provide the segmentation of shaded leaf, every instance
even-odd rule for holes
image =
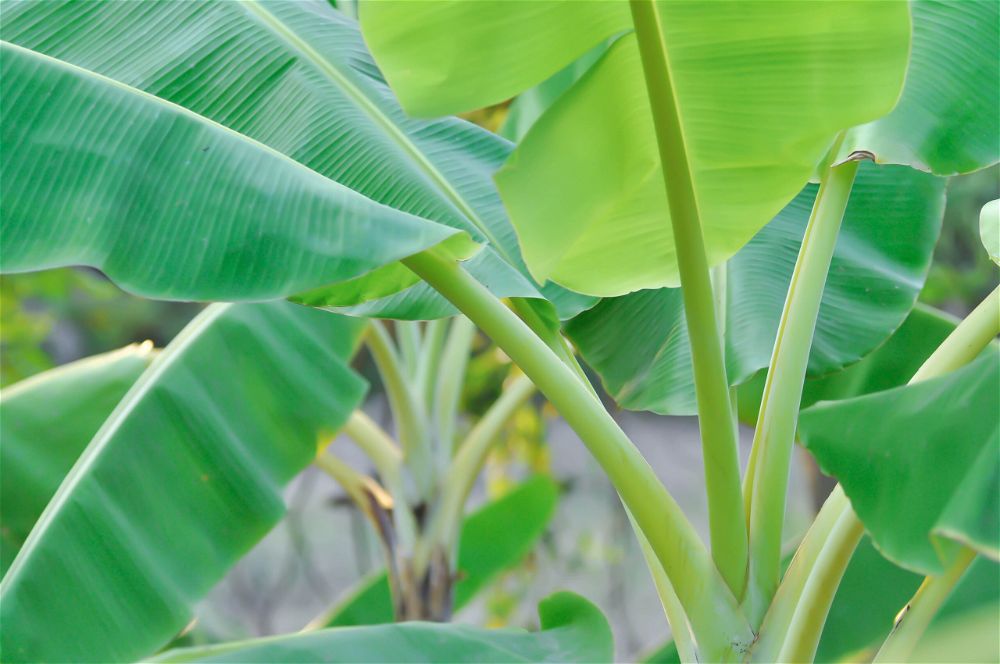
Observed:
[[[538,605],[542,631],[531,633],[516,629],[489,630],[463,625],[412,622],[362,627],[328,629],[304,634],[276,637],[222,645],[170,651],[153,660],[161,662],[346,662],[428,662],[611,662],[613,655],[612,635],[607,621],[597,608],[578,595],[564,592],[549,596]]]
[[[171,639],[190,619],[193,604],[280,519],[284,511],[281,487],[314,459],[321,434],[336,430],[361,400],[366,386],[345,364],[356,346],[362,322],[285,303],[261,305],[214,305],[195,318],[140,377],[101,427],[49,503],[0,585],[0,614],[4,627],[1,638],[4,661],[125,661],[151,654]]]
[[[802,412],[799,421],[799,435],[824,472],[837,478],[879,550],[898,565],[926,574],[941,574],[962,542],[995,559],[1000,549],[1000,413],[995,406],[1000,402],[1000,359],[993,345],[977,361],[941,377],[844,401],[822,402]]]
[[[4,389],[0,397],[0,540],[2,546],[2,574],[6,571],[43,510],[76,460],[110,413],[154,357],[151,344],[142,344],[81,360],[43,373]]]

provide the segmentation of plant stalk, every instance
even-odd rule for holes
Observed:
[[[923,364],[910,381],[911,383],[942,375],[963,366],[975,358],[982,350],[1000,331],[1000,286],[998,286],[967,316]]]
[[[891,663],[908,661],[911,654],[928,626],[976,556],[976,552],[971,548],[963,547],[952,565],[941,576],[927,576],[913,597],[896,618],[894,627],[874,658],[873,663]]]
[[[715,305],[700,218],[681,122],[672,84],[669,60],[661,31],[656,5],[650,0],[631,0],[630,5],[653,116],[673,232],[691,349],[705,469],[705,480],[708,499],[711,547],[713,559],[730,588],[738,596],[742,596],[747,577],[748,541],[741,489],[737,439],[723,354],[723,347],[715,312]]]
[[[414,476],[420,496],[425,499],[429,497],[433,486],[433,470],[430,446],[427,437],[426,417],[409,382],[401,360],[385,327],[378,320],[372,320],[369,332],[365,338],[383,382],[396,425],[398,437],[402,445],[404,459],[408,468]]]
[[[833,600],[847,566],[864,532],[864,527],[850,508],[841,512],[815,562],[799,598],[799,605],[792,620],[787,637],[777,659],[782,662],[812,662]]]
[[[431,409],[435,396],[437,372],[449,327],[449,319],[437,319],[427,323],[423,339],[423,344],[417,371],[416,384],[426,407]]]
[[[840,165],[825,169],[796,263],[780,321],[762,398],[751,454],[753,475],[748,475],[750,560],[749,582],[745,604],[752,624],[759,626],[776,591],[780,576],[782,534],[790,463],[802,390],[821,300],[841,223],[859,163],[849,161]]]
[[[465,503],[492,446],[502,428],[516,411],[535,391],[535,386],[526,376],[521,375],[503,389],[502,395],[495,401],[467,435],[459,447],[456,455],[445,476],[441,492],[441,498],[429,529],[426,546],[419,547],[414,558],[414,568],[421,572],[429,560],[430,548],[438,544],[447,552],[453,552],[456,547]]]
[[[437,386],[434,399],[434,417],[437,448],[436,462],[439,470],[443,472],[451,463],[453,449],[455,438],[455,427],[460,397],[471,347],[475,334],[475,327],[469,319],[463,316],[457,316],[452,321],[447,339],[437,371]]]
[[[413,271],[444,296],[496,342],[528,376],[577,433],[607,474],[646,537],[671,580],[691,623],[703,659],[722,661],[743,655],[754,637],[732,594],[714,566],[697,534],[673,498],[632,443],[591,392],[568,366],[512,312],[454,262],[423,251],[402,261]]]

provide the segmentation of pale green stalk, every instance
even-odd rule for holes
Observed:
[[[577,433],[607,474],[646,537],[668,575],[689,618],[703,660],[728,661],[739,657],[749,648],[753,635],[735,599],[713,564],[697,534],[677,504],[633,444],[572,370],[512,312],[454,262],[427,251],[403,260],[407,266],[450,301],[492,339],[522,369]]]
[[[523,374],[504,387],[502,394],[489,408],[463,440],[444,478],[439,503],[433,516],[426,545],[418,548],[414,566],[418,573],[422,572],[431,552],[427,547],[439,544],[447,551],[453,551],[457,543],[465,503],[491,448],[502,428],[516,411],[535,391],[535,385]]]
[[[416,378],[417,374],[422,345],[421,340],[420,323],[416,321],[395,321],[396,334],[400,351],[407,375],[412,380]]]
[[[976,357],[982,350],[1000,331],[1000,286],[987,296],[956,328],[924,363],[909,382],[924,380],[950,372],[966,364]]]
[[[383,324],[373,319],[365,339],[383,382],[396,425],[398,437],[402,445],[404,458],[407,466],[412,472],[422,498],[429,497],[433,484],[433,472],[431,452],[427,436],[425,415],[418,399],[414,393],[405,373],[402,363],[391,339]]]
[[[597,394],[576,358],[573,350],[569,343],[558,330],[549,326],[532,306],[527,298],[511,298],[509,302],[512,309],[543,342],[576,373],[578,377],[590,390],[597,399]]]
[[[422,396],[426,408],[430,409],[434,401],[437,373],[448,329],[448,319],[437,319],[427,323],[423,338],[422,350],[419,360],[416,381],[417,388]]]
[[[337,482],[365,515],[374,520],[371,502],[372,498],[381,501],[386,500],[386,495],[371,479],[363,475],[338,458],[328,453],[318,454],[313,463]]]
[[[810,574],[804,586],[784,644],[778,656],[778,662],[812,662],[834,597],[854,551],[864,533],[864,527],[850,508],[842,510],[814,564]]]
[[[356,409],[344,425],[343,430],[366,454],[373,463],[381,476],[386,479],[387,484],[398,482],[400,466],[402,462],[402,454],[398,447],[388,434],[362,410]]]
[[[741,487],[737,440],[723,355],[723,346],[715,314],[714,301],[700,219],[681,122],[672,84],[669,58],[662,37],[656,5],[649,0],[631,0],[630,5],[655,127],[676,249],[692,357],[708,499],[712,556],[724,579],[736,595],[742,595],[747,577],[748,542]]]
[[[648,541],[626,507],[625,509],[634,532],[639,541],[642,553],[652,577],[668,623],[671,629],[671,636],[677,649],[680,661],[686,664],[698,661],[697,654],[697,645],[694,641],[684,610],[660,562]]]
[[[834,527],[842,515],[850,510],[850,503],[839,484],[824,503],[818,515],[809,528],[798,548],[762,624],[757,642],[752,652],[754,662],[774,662],[785,640],[811,573]]]
[[[914,649],[935,616],[976,556],[976,551],[967,547],[962,547],[955,561],[941,576],[927,576],[911,600],[898,615],[893,629],[879,650],[873,662],[878,663],[892,663],[908,661]]]
[[[753,444],[749,496],[750,573],[745,603],[752,624],[759,625],[776,591],[780,576],[782,533],[790,465],[799,408],[809,355],[823,292],[842,219],[858,167],[858,161],[850,161],[824,171],[794,270],[780,321],[762,398]]]
[[[460,396],[473,339],[475,335],[475,327],[469,319],[463,316],[458,316],[453,319],[441,359],[437,371],[437,387],[434,400],[434,417],[437,446],[437,464],[439,469],[447,468],[451,461]]]

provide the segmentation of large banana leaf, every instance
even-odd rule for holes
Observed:
[[[900,166],[879,166],[862,164],[848,204],[821,305],[807,372],[814,377],[834,372],[866,355],[885,340],[901,323],[913,305],[926,276],[941,226],[945,180]],[[625,408],[669,414],[695,413],[693,374],[680,289],[658,289],[608,299],[567,323],[566,330],[588,364],[597,371],[610,395]],[[735,386],[768,365],[793,269],[818,186],[810,185],[728,263],[725,324],[728,376]]]
[[[113,409],[154,357],[150,344],[131,346],[109,353],[78,361],[43,373],[5,389],[0,394],[0,549],[0,570],[5,573],[43,510],[78,457]]]
[[[851,131],[842,148],[843,157],[853,150],[865,150],[873,153],[879,163],[905,164],[941,175],[965,173],[996,163],[1000,155],[1000,115],[996,112],[1000,91],[1000,4],[993,0],[912,0],[913,28],[912,52],[904,89],[898,104],[888,115]]]
[[[461,120],[416,121],[403,114],[368,56],[355,24],[322,1],[251,2],[6,3],[0,36],[34,53],[5,46],[3,270],[25,270],[74,263],[96,264],[129,290],[160,297],[233,300],[283,296],[342,280],[351,280],[324,293],[324,304],[350,304],[391,293],[416,282],[416,277],[392,261],[438,242],[460,230],[480,242],[488,241],[508,260],[490,264],[501,280],[511,280],[509,263],[518,265],[516,242],[490,177],[509,154],[509,143]],[[538,296],[531,283],[520,283],[517,295]],[[467,242],[457,239],[455,251],[468,252]],[[358,276],[388,263],[370,276]]]
[[[295,663],[335,662],[352,663],[376,663],[443,662],[454,663],[571,662],[592,663],[613,661],[613,643],[611,631],[606,619],[595,606],[577,595],[563,591],[548,597],[539,604],[541,631],[532,633],[517,629],[490,630],[468,626],[413,622],[397,624],[347,628],[336,628],[303,634],[260,639],[243,642],[170,651],[153,660],[159,662]]]
[[[192,605],[220,579],[226,570],[277,522],[283,513],[282,486],[314,458],[321,434],[336,430],[360,401],[366,386],[345,364],[357,345],[361,322],[285,303],[253,305],[214,305],[198,316],[156,359],[115,408],[54,495],[0,585],[1,654],[4,661],[126,661],[152,654],[190,621]],[[51,427],[73,426],[52,413]]]
[[[713,265],[731,256],[786,205],[806,183],[840,130],[875,119],[891,110],[902,87],[909,46],[910,24],[907,3],[670,2],[656,2],[659,35],[670,73],[708,254]],[[538,120],[498,175],[497,182],[517,230],[526,263],[538,281],[551,279],[576,291],[599,295],[618,295],[642,288],[679,285],[675,250],[642,67],[633,33],[620,37],[584,77]],[[360,16],[374,54],[407,108],[437,112],[455,110],[512,94],[538,82],[630,24],[626,3],[432,3],[378,2]],[[467,38],[476,45],[458,57],[453,49]]]
[[[545,530],[555,510],[559,489],[550,478],[541,475],[528,480],[507,494],[484,506],[465,519],[461,531],[456,569],[457,577],[454,598],[454,610],[459,610],[471,600],[479,590],[503,570],[516,564],[528,553]],[[394,618],[393,604],[386,574],[382,572],[368,578],[349,597],[310,624],[329,627],[376,624],[392,622]]]
[[[992,344],[976,362],[935,379],[843,401],[822,402],[802,412],[799,421],[799,436],[825,472],[837,478],[880,552],[903,567],[925,574],[942,574],[961,542],[996,560],[1000,555],[1000,414],[1000,355]]]

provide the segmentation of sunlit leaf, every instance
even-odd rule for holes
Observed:
[[[813,377],[834,372],[866,355],[898,327],[911,309],[928,271],[940,229],[944,205],[944,180],[903,167],[863,164],[854,185],[824,291],[807,373]],[[601,375],[606,390],[625,408],[671,414],[695,413],[693,376],[680,289],[658,289],[608,299],[569,322],[565,328],[587,362]],[[738,385],[768,365],[788,288],[817,187],[811,184],[727,264],[726,351],[730,382]]]

